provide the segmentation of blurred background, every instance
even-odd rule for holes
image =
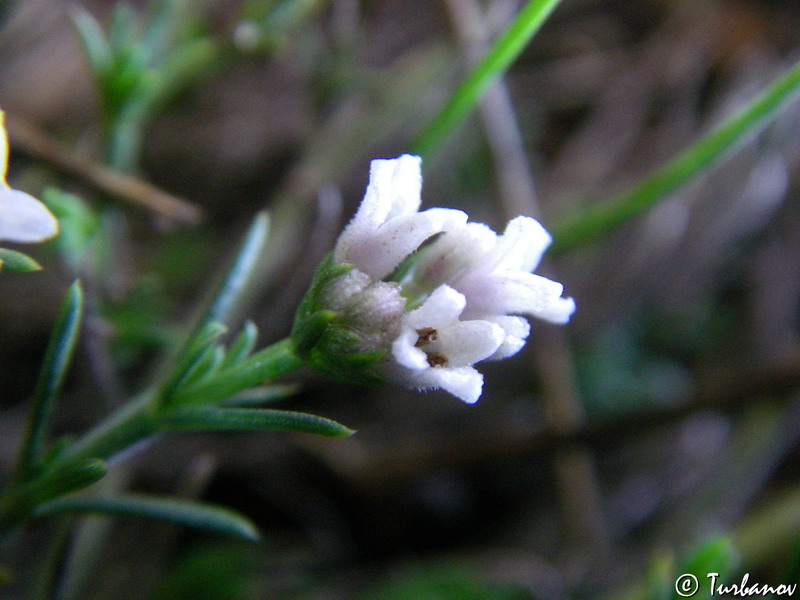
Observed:
[[[551,258],[540,271],[563,283],[579,309],[563,329],[535,322],[527,348],[512,360],[481,365],[487,381],[479,404],[469,407],[444,393],[337,384],[306,371],[288,379],[299,391],[275,406],[325,415],[358,430],[350,439],[334,440],[296,434],[171,434],[114,467],[106,488],[194,497],[235,508],[256,521],[264,536],[258,546],[135,519],[82,519],[71,528],[60,599],[457,599],[670,598],[652,587],[660,572],[672,586],[672,567],[708,540],[729,539],[738,558],[733,572],[769,584],[796,583],[800,561],[800,203],[800,105],[796,103],[718,166],[601,241],[576,247]],[[85,200],[100,240],[73,260],[55,242],[26,249],[46,267],[39,274],[0,276],[0,468],[6,481],[21,434],[32,388],[62,293],[77,273],[85,282],[89,309],[81,348],[55,416],[58,433],[79,433],[147,384],[164,350],[179,338],[255,213],[266,206],[274,216],[273,245],[260,281],[240,315],[259,324],[262,346],[285,336],[311,274],[363,197],[370,159],[405,153],[476,59],[521,8],[516,0],[255,1],[132,2],[116,34],[140,41],[149,19],[167,23],[144,47],[196,47],[189,66],[166,79],[173,85],[137,117],[141,137],[132,158],[108,153],[109,96],[101,101],[74,23],[79,4],[107,30],[115,2],[4,1],[0,34],[0,105],[7,113],[12,146],[10,183],[33,194],[52,184]],[[553,232],[573,212],[623,192],[744,104],[799,58],[800,4],[792,0],[565,0],[483,103],[424,162],[423,206],[455,207],[498,230],[517,213],[536,215]],[[26,598],[53,525],[43,521],[0,557],[12,577],[0,597]],[[92,178],[104,165],[129,173],[117,194]],[[147,68],[168,68],[154,51]],[[155,188],[130,189],[142,180]]]

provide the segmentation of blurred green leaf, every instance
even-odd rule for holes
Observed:
[[[709,573],[719,573],[718,583],[723,583],[732,572],[738,560],[738,556],[729,537],[725,536],[718,536],[710,539],[696,546],[678,565],[676,571],[676,578],[686,574],[694,575],[701,586],[707,585],[709,581],[708,577]],[[680,600],[687,596],[679,594],[677,590],[673,590],[673,600]]]
[[[647,591],[645,597],[649,600],[670,600],[674,592],[675,579],[674,564],[671,556],[659,556],[653,562],[647,576]]]
[[[71,16],[91,69],[96,79],[100,80],[108,77],[114,65],[114,59],[111,47],[99,22],[85,9],[79,5],[72,5],[71,10]]]
[[[357,596],[361,600],[527,600],[531,598],[529,592],[510,584],[499,583],[481,578],[473,567],[455,564],[436,564],[406,570],[395,574],[388,580],[371,587],[367,592]]]
[[[260,212],[255,217],[235,256],[198,324],[202,326],[211,321],[227,322],[238,301],[246,291],[252,275],[265,249],[268,238],[270,224],[269,215],[265,212]]]
[[[178,356],[174,365],[167,374],[154,397],[153,403],[157,406],[173,403],[173,397],[180,389],[185,380],[187,375],[197,363],[203,360],[207,353],[215,351],[213,345],[222,333],[226,330],[225,326],[217,322],[208,322],[198,330]]]
[[[263,405],[296,394],[302,387],[297,384],[273,384],[266,386],[261,386],[242,391],[228,399],[221,402],[221,406],[242,408]]]
[[[75,281],[68,289],[62,302],[59,314],[50,338],[32,400],[32,407],[19,457],[18,474],[23,480],[32,475],[41,456],[53,403],[60,389],[70,364],[79,337],[83,314],[83,292],[79,281]]]
[[[0,499],[0,538],[4,531],[36,513],[37,507],[44,503],[72,492],[83,489],[103,478],[107,471],[104,461],[97,459],[77,459],[64,462],[41,474],[29,483],[13,489]]]
[[[175,429],[201,430],[270,431],[285,431],[309,433],[331,437],[345,437],[352,435],[354,431],[334,421],[314,415],[298,412],[266,409],[199,407],[182,409],[170,412],[165,417],[166,426]]]
[[[194,548],[177,560],[169,569],[157,584],[150,600],[244,600],[252,597],[247,584],[249,579],[258,567],[258,558],[249,544],[234,543],[224,544],[217,543],[212,546],[205,546]]]
[[[553,232],[554,241],[549,251],[557,255],[599,238],[655,205],[659,201],[705,171],[776,117],[781,109],[794,99],[800,90],[800,60],[738,112],[626,193],[613,200],[592,205],[582,210],[555,228]]]
[[[57,188],[49,187],[42,194],[42,200],[50,209],[59,221],[60,232],[54,242],[65,261],[73,272],[77,271],[90,245],[92,238],[96,234],[99,224],[98,218],[86,203],[77,195],[65,192]]]
[[[17,272],[21,273],[37,271],[42,269],[41,265],[31,257],[20,252],[4,248],[0,248],[0,272]]]
[[[303,360],[295,354],[292,341],[288,339],[276,343],[223,370],[219,370],[210,377],[205,378],[193,384],[175,389],[168,402],[169,406],[209,404],[229,399],[241,391],[262,385],[275,378],[303,366]]]
[[[257,529],[249,519],[231,510],[221,507],[187,500],[139,495],[123,495],[112,497],[86,497],[58,499],[38,507],[37,514],[41,515],[71,513],[80,513],[127,516],[155,519],[226,535],[250,541],[256,541],[260,538]]]
[[[445,105],[418,138],[412,146],[412,152],[427,157],[438,147],[446,135],[472,110],[490,84],[503,74],[510,66],[537,32],[561,0],[529,0],[511,23],[499,37],[453,94]]]
[[[222,369],[235,364],[248,357],[252,352],[257,341],[258,331],[256,325],[251,321],[246,321],[238,336],[230,343],[225,356],[220,366]]]

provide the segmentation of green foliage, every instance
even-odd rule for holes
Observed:
[[[91,514],[141,517],[159,520],[255,542],[259,537],[257,529],[250,520],[231,510],[216,506],[187,500],[139,495],[123,495],[112,497],[92,496],[58,499],[39,505],[35,513],[40,516],[56,514]]]
[[[331,437],[346,437],[352,435],[353,431],[334,421],[313,415],[299,412],[268,409],[200,407],[196,408],[180,409],[169,412],[165,419],[167,428],[194,430],[243,431],[285,431],[309,433]]]
[[[31,412],[20,454],[18,469],[18,476],[23,480],[28,479],[35,471],[41,456],[52,407],[66,375],[79,337],[83,314],[83,292],[79,281],[75,281],[68,289],[63,300],[57,320],[53,329],[33,396]]]
[[[138,158],[144,125],[168,102],[207,71],[218,57],[219,49],[211,38],[200,33],[189,2],[182,0],[159,0],[145,17],[137,15],[130,5],[124,2],[116,4],[106,33],[96,19],[83,8],[73,8],[73,20],[97,87],[104,118],[109,152],[109,163],[116,168],[129,171],[134,169]]]
[[[247,590],[247,582],[252,571],[256,566],[256,558],[250,546],[239,544],[215,544],[194,549],[180,558],[161,579],[150,600],[218,600],[222,598],[229,600],[244,600],[251,597]]]
[[[31,272],[41,270],[41,265],[35,260],[29,256],[23,253],[5,248],[0,248],[0,272],[19,273]]]
[[[613,200],[593,205],[579,212],[556,228],[554,232],[554,242],[550,249],[551,253],[558,254],[582,246],[607,234],[626,222],[652,208],[655,204],[708,170],[714,164],[774,119],[782,109],[800,93],[800,60],[767,88],[731,117],[652,174],[641,181],[628,192]]]
[[[729,538],[725,536],[718,536],[700,543],[678,564],[675,574],[675,578],[685,574],[690,574],[695,576],[701,587],[708,584],[708,573],[719,573],[719,583],[724,582],[731,574],[738,560],[737,554]],[[673,600],[679,600],[686,597],[674,591]]]
[[[54,214],[59,222],[60,233],[54,240],[55,245],[67,265],[73,272],[77,272],[85,259],[87,253],[92,252],[93,240],[97,240],[96,235],[100,226],[99,219],[86,202],[78,196],[50,186],[42,194],[42,200]]]
[[[359,596],[360,600],[525,600],[531,597],[527,591],[509,584],[501,584],[479,577],[474,570],[460,564],[440,564],[432,566],[420,567],[397,574]]]
[[[448,101],[412,146],[413,152],[424,157],[430,154],[439,146],[446,135],[475,107],[490,84],[502,76],[541,27],[561,0],[530,0],[489,49],[467,77],[453,93]]]
[[[243,19],[239,26],[239,46],[244,50],[251,52],[267,52],[281,45],[294,30],[326,3],[320,0],[280,0],[269,2],[250,0],[243,3],[241,14]]]
[[[102,479],[107,471],[104,461],[97,459],[86,459],[81,458],[62,462],[39,474],[38,477],[23,485],[14,487],[0,499],[0,539],[13,527],[24,521],[33,515],[37,507],[46,502],[85,488]]]

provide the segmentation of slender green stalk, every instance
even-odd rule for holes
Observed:
[[[41,456],[53,403],[60,389],[69,366],[79,336],[83,312],[83,295],[80,281],[75,281],[68,290],[65,296],[47,348],[44,360],[33,396],[31,413],[21,448],[17,472],[19,479],[25,479],[30,476]]]
[[[140,442],[149,438],[159,432],[160,428],[159,416],[150,402],[148,396],[132,401],[123,408],[115,412],[79,439],[65,451],[65,459],[76,459],[95,458],[108,459]]]
[[[133,401],[118,411],[74,443],[65,453],[66,459],[91,458],[109,459],[137,443],[153,436],[165,429],[171,411],[187,403],[194,406],[213,403],[227,398],[244,389],[250,388],[299,368],[304,362],[294,354],[292,342],[287,338],[260,351],[228,370],[223,377],[215,377],[207,382],[201,382],[183,391],[179,391],[167,406],[157,406],[148,395]]]
[[[780,109],[788,104],[800,90],[800,60],[741,110],[625,194],[609,202],[593,205],[583,210],[554,229],[554,242],[550,249],[552,254],[560,254],[597,239],[650,208],[693,178],[703,172],[776,117]]]
[[[488,86],[505,72],[541,27],[560,0],[530,0],[454,93],[447,103],[412,145],[412,151],[425,157],[433,152],[447,134],[477,103]]]

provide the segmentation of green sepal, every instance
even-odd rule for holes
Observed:
[[[363,345],[358,333],[335,312],[325,305],[325,294],[327,287],[333,284],[335,279],[345,276],[353,270],[353,265],[346,263],[333,263],[333,253],[329,253],[323,260],[315,273],[308,291],[301,302],[297,312],[291,336],[297,355],[305,360],[313,368],[326,376],[336,380],[366,384],[374,384],[380,382],[382,378],[375,367],[385,354],[385,350],[364,351],[359,349]]]
[[[38,271],[42,269],[41,265],[35,260],[29,256],[23,253],[5,248],[0,248],[0,271],[5,272],[16,272],[21,273]]]
[[[333,317],[324,302],[324,293],[326,288],[336,279],[347,274],[353,269],[353,265],[333,262],[333,253],[331,252],[323,259],[315,272],[310,286],[298,308],[291,336],[301,356],[307,355],[323,332],[325,323],[320,322],[325,318],[331,317],[328,322],[332,321]]]
[[[332,322],[312,349],[307,359],[308,364],[325,376],[338,381],[358,383],[364,385],[372,385],[382,382],[383,378],[376,368],[385,354],[385,350],[377,350],[366,352],[358,352],[354,351],[361,339],[345,327]]]
[[[105,497],[101,496],[59,499],[40,506],[36,512],[37,516],[56,514],[82,513],[150,518],[222,534],[254,542],[259,539],[259,533],[255,525],[247,518],[229,509],[213,505],[185,500],[141,495],[123,495],[114,497]]]

